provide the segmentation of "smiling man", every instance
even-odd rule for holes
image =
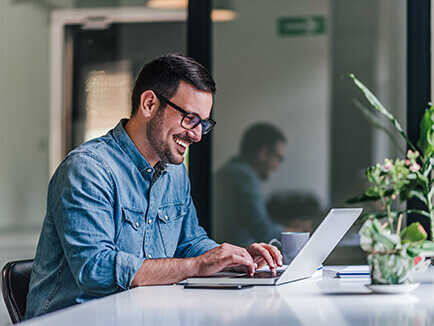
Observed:
[[[71,152],[59,166],[49,185],[46,214],[32,271],[26,310],[26,319],[133,287],[157,284],[171,284],[192,276],[208,276],[222,270],[241,269],[252,274],[256,268],[268,263],[273,271],[281,262],[281,256],[275,247],[264,244],[253,244],[246,249],[228,244],[217,245],[199,225],[190,193],[190,184],[183,161],[187,147],[200,141],[203,135],[209,132],[216,123],[210,119],[215,84],[207,70],[192,59],[178,54],[170,54],[155,59],[144,66],[137,79],[132,94],[132,113],[130,119],[121,120],[117,126],[106,135],[88,142]]]

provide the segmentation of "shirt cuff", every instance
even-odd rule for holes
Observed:
[[[214,241],[210,239],[205,240],[207,241],[202,241],[200,244],[199,248],[198,248],[192,252],[195,252],[191,255],[189,257],[199,256],[212,249],[213,249],[219,245]]]
[[[131,254],[121,251],[119,251],[116,256],[115,267],[116,278],[116,282],[118,286],[125,290],[129,289],[132,281],[145,260],[144,258],[140,258]]]

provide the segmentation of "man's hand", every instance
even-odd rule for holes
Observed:
[[[248,247],[247,250],[250,254],[254,261],[257,267],[255,268],[260,268],[268,264],[272,273],[276,275],[277,266],[282,266],[282,256],[279,250],[275,246],[263,243],[254,243]]]
[[[233,270],[242,272],[246,272],[252,276],[257,268],[260,268],[268,264],[272,273],[276,275],[277,266],[282,266],[282,256],[279,250],[274,246],[263,243],[255,243],[251,245],[246,249],[233,245],[225,243],[213,249],[198,257],[196,257],[198,269],[197,276],[209,276],[223,270]]]
[[[197,276],[209,276],[228,268],[238,266],[243,266],[247,272],[251,275],[256,271],[255,263],[250,252],[243,248],[230,244],[224,243],[219,246],[206,252],[200,256],[196,257],[197,271]]]
[[[276,247],[263,243],[254,243],[246,249],[231,244],[223,243],[222,245],[210,250],[198,257],[179,259],[175,258],[161,259],[146,259],[132,281],[130,288],[138,286],[162,284],[172,284],[192,276],[210,276],[223,270],[235,270],[249,273],[252,276],[257,268],[261,268],[266,264],[270,265],[270,270],[275,274],[277,266],[282,266],[282,256]]]

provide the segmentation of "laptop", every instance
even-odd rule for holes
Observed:
[[[236,286],[253,285],[278,285],[311,277],[332,251],[347,232],[362,212],[362,208],[333,208],[327,215],[303,247],[284,271],[279,271],[277,275],[273,275],[268,271],[259,271],[255,273],[253,277],[247,274],[221,272],[211,276],[203,277],[194,277],[186,279],[186,284],[190,285],[194,284],[201,285],[232,285]]]

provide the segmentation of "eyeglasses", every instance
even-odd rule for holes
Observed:
[[[184,129],[191,130],[195,128],[201,123],[202,129],[202,133],[203,135],[208,133],[212,130],[216,123],[215,121],[209,118],[204,120],[200,118],[197,114],[189,112],[185,110],[180,107],[154,91],[154,92],[159,99],[165,102],[170,106],[178,111],[184,115],[181,121],[181,125]]]

